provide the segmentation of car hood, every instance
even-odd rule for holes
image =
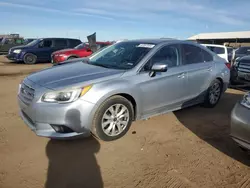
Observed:
[[[26,49],[31,47],[32,46],[21,45],[20,46],[16,46],[11,48],[11,50],[20,49]]]
[[[41,86],[51,89],[62,89],[66,87],[76,87],[79,85],[86,85],[93,84],[98,82],[116,78],[121,76],[125,71],[124,70],[110,69],[92,65],[85,63],[81,61],[77,61],[69,64],[54,66],[32,74],[27,77],[27,79]]]

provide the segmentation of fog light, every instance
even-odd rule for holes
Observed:
[[[73,130],[68,127],[64,125],[57,125],[51,124],[51,126],[56,132],[61,133],[70,133],[75,132]]]

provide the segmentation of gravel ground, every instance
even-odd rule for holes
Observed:
[[[105,187],[112,188],[130,188],[139,187],[143,188],[184,187],[213,187],[233,187],[246,188],[250,187],[250,156],[239,148],[229,137],[230,112],[236,102],[241,98],[244,92],[230,89],[225,93],[217,107],[213,109],[207,109],[197,106],[153,118],[146,121],[135,122],[126,136],[114,142],[102,142],[91,137],[70,141],[56,141],[45,138],[37,137],[23,122],[19,117],[16,98],[17,86],[27,73],[49,66],[49,64],[27,65],[10,63],[1,57],[0,62],[0,94],[0,188],[79,188]]]

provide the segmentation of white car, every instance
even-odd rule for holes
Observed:
[[[219,56],[227,61],[227,62],[231,62],[232,61],[233,53],[233,48],[231,47],[227,47],[223,45],[207,44],[203,44],[201,45],[205,46],[215,53]]]

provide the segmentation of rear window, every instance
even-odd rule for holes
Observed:
[[[224,54],[225,53],[225,49],[222,47],[221,47],[207,46],[206,47],[212,51],[217,54]]]
[[[250,47],[242,47],[238,48],[235,52],[237,54],[250,54]]]

